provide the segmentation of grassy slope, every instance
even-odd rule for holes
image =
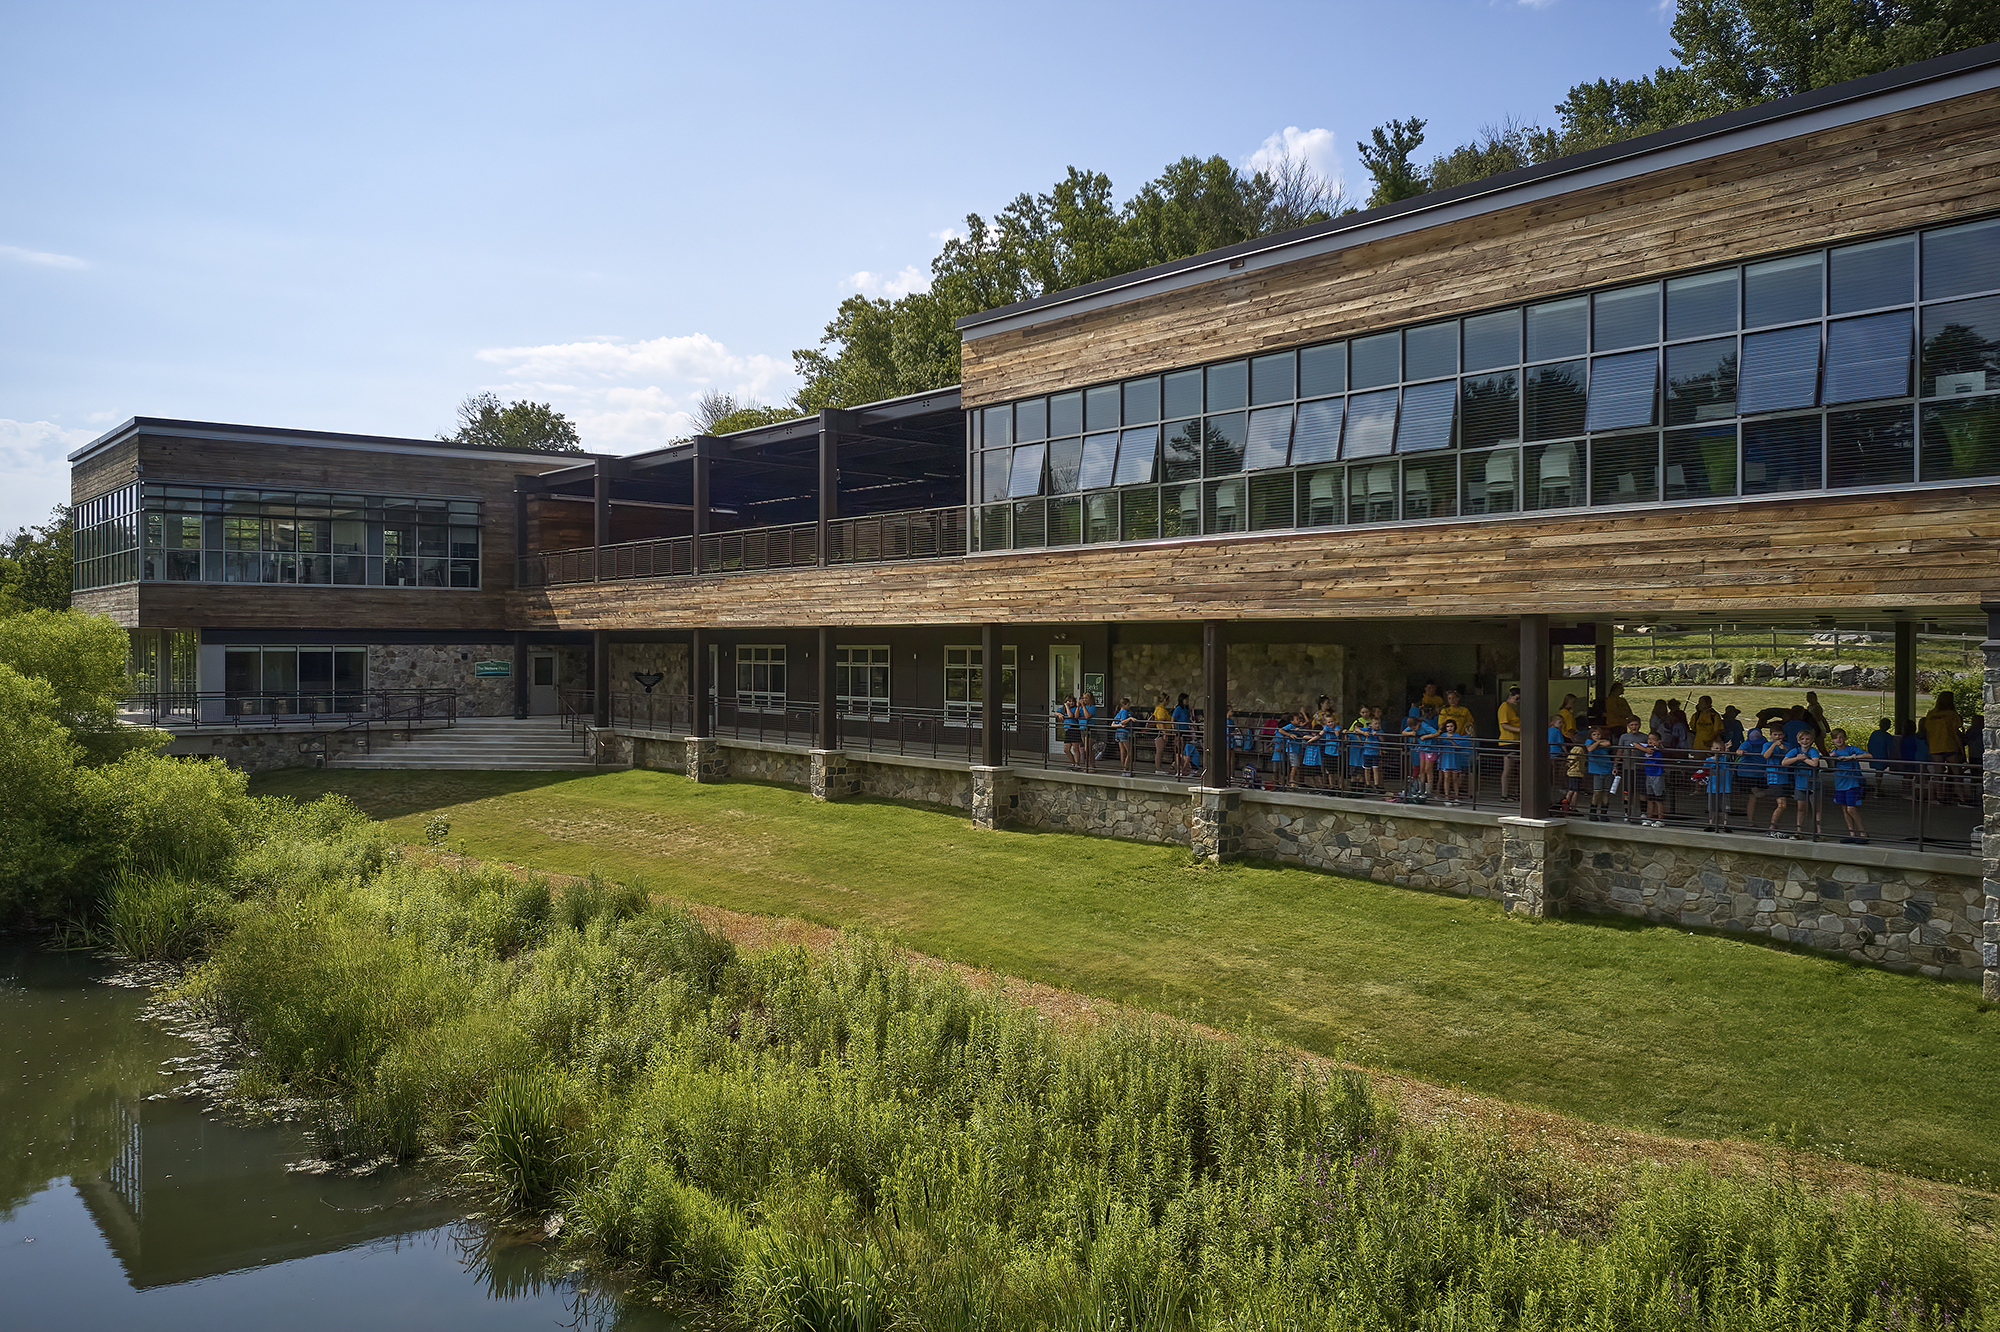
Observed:
[[[2000,1013],[1983,1011],[1972,986],[1931,983],[1722,938],[1616,921],[1510,922],[1493,905],[1267,865],[1193,868],[1185,851],[1055,833],[980,834],[954,813],[868,800],[828,808],[791,789],[749,784],[697,786],[673,774],[398,773],[289,770],[257,777],[256,792],[306,796],[337,789],[415,841],[429,812],[448,814],[454,848],[554,871],[598,871],[675,897],[884,933],[916,949],[1022,977],[1232,1025],[1245,1018],[1300,1047],[1590,1119],[1688,1136],[1754,1137],[1773,1123],[1799,1125],[1821,1144],[1860,1159],[1937,1176],[2000,1175]]]

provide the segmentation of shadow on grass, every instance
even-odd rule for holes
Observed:
[[[253,774],[248,782],[251,795],[284,796],[307,802],[329,792],[344,795],[372,817],[386,821],[484,799],[538,790],[594,778],[597,774],[560,771],[430,770],[356,770],[289,768]]]

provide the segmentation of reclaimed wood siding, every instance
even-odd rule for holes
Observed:
[[[562,587],[511,595],[510,623],[526,629],[666,629],[814,625],[886,626],[919,624],[1124,622],[1188,619],[1487,617],[1528,613],[1644,619],[1714,612],[1728,617],[1931,608],[1969,609],[2000,598],[2000,485],[1862,497],[1826,497],[1627,512],[1366,528],[1130,547],[1076,547],[954,560]]]
[[[130,597],[132,620],[120,620],[138,627],[300,629],[487,630],[505,632],[509,607],[507,589],[448,589],[149,582],[109,590]],[[77,605],[98,593],[79,595]]]
[[[1978,94],[1463,220],[1024,329],[965,341],[963,348],[963,402],[967,407],[1379,329],[1839,240],[1942,222],[2000,207],[2000,94]]]
[[[133,469],[139,460],[138,441],[127,439],[74,466],[72,470],[72,504],[77,504],[130,484],[139,478]]]

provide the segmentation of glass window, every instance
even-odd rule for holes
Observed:
[[[1517,308],[1467,318],[1463,322],[1463,368],[1472,372],[1515,366],[1521,360],[1521,313]]]
[[[1199,419],[1180,422],[1168,427],[1164,460],[1164,478],[1168,483],[1199,478],[1201,474],[1203,429]]]
[[[1731,337],[1671,346],[1666,349],[1667,377],[1667,425],[1682,425],[1732,417],[1737,414],[1737,339]]]
[[[1579,434],[1583,431],[1586,405],[1585,383],[1586,363],[1579,360],[1528,369],[1525,396],[1526,438],[1532,440]]]
[[[1586,427],[1591,430],[1619,429],[1656,424],[1656,404],[1658,373],[1658,353],[1650,350],[1595,358],[1592,362]]]
[[[1349,485],[1349,520],[1356,523],[1371,523],[1395,520],[1397,516],[1397,497],[1399,478],[1399,465],[1393,459],[1347,469]]]
[[[1666,282],[1666,335],[1669,341],[1735,331],[1737,327],[1738,301],[1738,275],[1735,267],[1719,271],[1672,279]]]
[[[980,509],[979,548],[983,550],[996,550],[1009,548],[1011,544],[1011,506],[1004,504],[994,504]]]
[[[1011,453],[1006,451],[983,454],[978,464],[983,468],[979,494],[982,502],[989,503],[997,502],[1007,498]]]
[[[1458,370],[1458,323],[1454,320],[1405,330],[1404,364],[1406,379],[1420,380],[1456,374]]]
[[[1198,483],[1191,483],[1176,487],[1167,487],[1160,491],[1144,492],[1154,499],[1158,512],[1157,522],[1162,536],[1169,538],[1195,536],[1201,534],[1202,508],[1202,486]]]
[[[1158,376],[1126,381],[1123,387],[1123,423],[1128,425],[1154,422],[1160,419],[1161,384]]]
[[[1202,371],[1195,369],[1163,375],[1163,419],[1169,420],[1200,415],[1202,408]]]
[[[1242,469],[1247,432],[1247,416],[1242,412],[1204,418],[1204,474],[1212,476],[1234,473]]]
[[[1592,504],[1607,505],[1658,502],[1660,495],[1658,481],[1660,436],[1648,431],[1644,434],[1595,436],[1590,442]]]
[[[1915,237],[1904,236],[1831,250],[1829,268],[1830,313],[1837,314],[1911,303],[1915,284]]]
[[[1013,544],[1015,548],[1039,547],[1046,544],[1046,511],[1042,499],[1016,501],[1013,507]]]
[[[1588,297],[1577,297],[1526,307],[1526,359],[1531,362],[1582,355],[1587,349]]]
[[[1245,470],[1258,470],[1285,466],[1289,459],[1293,411],[1290,406],[1258,409],[1250,413],[1248,438],[1243,463]]]
[[[2000,288],[2000,218],[1926,232],[1922,237],[1923,299],[1930,300]]]
[[[1405,453],[1446,448],[1453,446],[1458,384],[1453,379],[1406,388],[1403,392],[1402,410],[1397,439],[1397,451]]]
[[[1333,466],[1296,472],[1298,487],[1298,526],[1321,527],[1338,525],[1342,522],[1343,506],[1342,498],[1343,484],[1342,469]]]
[[[1828,485],[1837,488],[1908,483],[1914,478],[1916,419],[1912,407],[1906,403],[1830,413],[1828,424]]]
[[[1389,453],[1393,446],[1397,399],[1396,390],[1353,395],[1349,400],[1348,417],[1343,457],[1356,458]]]
[[[1014,425],[1016,438],[1024,442],[1034,442],[1048,438],[1047,423],[1048,419],[1047,402],[1046,398],[1036,398],[1015,404],[1015,414]]]
[[[1112,485],[1115,466],[1117,435],[1109,433],[1093,435],[1085,438],[1079,480],[1079,487],[1086,490]]]
[[[1117,541],[1119,528],[1118,517],[1118,492],[1103,492],[1084,496],[1083,540],[1090,543]]]
[[[1649,283],[1596,294],[1593,300],[1593,351],[1608,351],[1654,343],[1660,340],[1660,292],[1657,283]]]
[[[1254,358],[1251,362],[1251,405],[1261,405],[1291,400],[1295,395],[1295,355],[1289,352]]]
[[[1517,443],[1520,438],[1520,401],[1518,371],[1510,370],[1499,373],[1468,377],[1461,381],[1461,412],[1463,445],[1469,449],[1505,443]]]
[[[1114,428],[1120,424],[1120,388],[1116,385],[1104,385],[1085,390],[1085,430],[1096,431]]]
[[[1921,357],[1921,395],[1948,397],[2000,388],[2000,296],[1925,308],[1923,313]]]
[[[1744,415],[1815,405],[1821,332],[1817,325],[1744,336],[1739,384],[1739,409]]]
[[[1931,403],[1923,407],[1921,478],[1928,481],[2000,475],[2000,397],[1986,397],[1968,401]]]
[[[1750,421],[1743,424],[1743,494],[1749,495],[1822,488],[1822,426],[1819,414],[1809,416]]]
[[[1247,523],[1246,480],[1240,477],[1207,482],[1204,520],[1206,532],[1225,533],[1245,530]]]
[[[1236,361],[1206,368],[1206,410],[1213,412],[1237,410],[1247,406],[1248,388],[1248,366],[1246,361]]]
[[[1299,373],[1299,393],[1301,397],[1311,397],[1344,391],[1346,387],[1346,345],[1343,341],[1303,349],[1300,354]]]
[[[1159,427],[1155,426],[1124,430],[1120,435],[1119,452],[1116,475],[1116,485],[1146,484],[1158,480]]]
[[[1402,516],[1406,520],[1455,516],[1458,491],[1458,456],[1454,453],[1424,458],[1409,458],[1403,461]]]
[[[1586,494],[1583,440],[1562,440],[1543,445],[1524,448],[1522,452],[1524,479],[1522,492],[1524,508],[1539,509],[1571,507],[1583,503]]]
[[[891,649],[886,646],[842,646],[835,649],[835,693],[841,713],[846,716],[887,716],[891,700],[890,686]]]
[[[1148,487],[1124,492],[1119,496],[1120,502],[1122,540],[1129,541],[1158,539],[1161,535],[1160,512],[1160,490]],[[1184,489],[1198,493],[1198,486],[1189,486]]]
[[[988,448],[1008,447],[1012,442],[1013,409],[1011,405],[986,408],[983,414],[983,445]]]
[[[1047,503],[1047,544],[1051,546],[1072,545],[1079,543],[1081,536],[1081,503],[1078,497],[1071,496],[1064,498],[1052,498]]]
[[[1401,377],[1400,362],[1401,337],[1393,332],[1353,340],[1350,345],[1350,365],[1351,385],[1356,390],[1397,383]]]
[[[1816,253],[1745,266],[1744,275],[1744,327],[1752,328],[1820,317],[1822,313],[1822,258]]]
[[[1910,395],[1913,324],[1912,313],[1908,310],[1831,322],[1827,330],[1824,403],[1834,404]]]
[[[1048,461],[1051,493],[1070,493],[1079,489],[1082,454],[1082,440],[1072,437],[1051,442],[1048,446]]]
[[[1520,454],[1518,449],[1506,448],[1480,453],[1467,453],[1463,459],[1463,511],[1469,515],[1511,513],[1520,508]]]
[[[1667,432],[1665,439],[1664,497],[1669,502],[1727,497],[1736,495],[1737,463],[1737,428],[1733,424]]]
[[[1299,405],[1294,435],[1292,458],[1294,464],[1330,462],[1338,458],[1345,399],[1336,397],[1305,402]]]
[[[1079,434],[1083,432],[1083,396],[1079,391],[1055,395],[1049,399],[1049,433],[1053,436]]]

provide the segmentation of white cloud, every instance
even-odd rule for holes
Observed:
[[[476,358],[499,369],[507,381],[483,386],[505,399],[546,400],[576,423],[585,449],[620,452],[658,447],[689,432],[693,409],[704,393],[720,390],[744,402],[774,403],[787,399],[799,383],[788,358],[736,353],[704,333],[631,341],[608,335],[570,343],[481,349]]]
[[[0,244],[0,257],[38,266],[68,269],[84,269],[89,267],[87,261],[77,257],[63,254],[37,251],[11,245]]]
[[[897,299],[915,292],[929,290],[932,275],[926,268],[912,264],[904,267],[899,273],[891,275],[879,274],[863,270],[852,274],[841,283],[843,289],[856,291],[873,299]]]
[[[1323,127],[1303,130],[1295,126],[1289,126],[1269,136],[1242,164],[1252,171],[1267,169],[1286,157],[1302,159],[1324,178],[1337,186],[1341,183],[1340,163],[1336,138],[1332,130]]]
[[[1539,10],[1547,8],[1554,4],[1556,0],[1516,0],[1523,7]],[[1672,3],[1672,0],[1664,0],[1665,3]]]
[[[942,245],[947,244],[956,239],[965,239],[969,237],[969,233],[952,226],[947,226],[941,230],[927,234]]]
[[[45,521],[52,507],[69,499],[69,469],[65,456],[102,432],[86,429],[67,429],[48,421],[23,422],[0,417],[0,533]]]

